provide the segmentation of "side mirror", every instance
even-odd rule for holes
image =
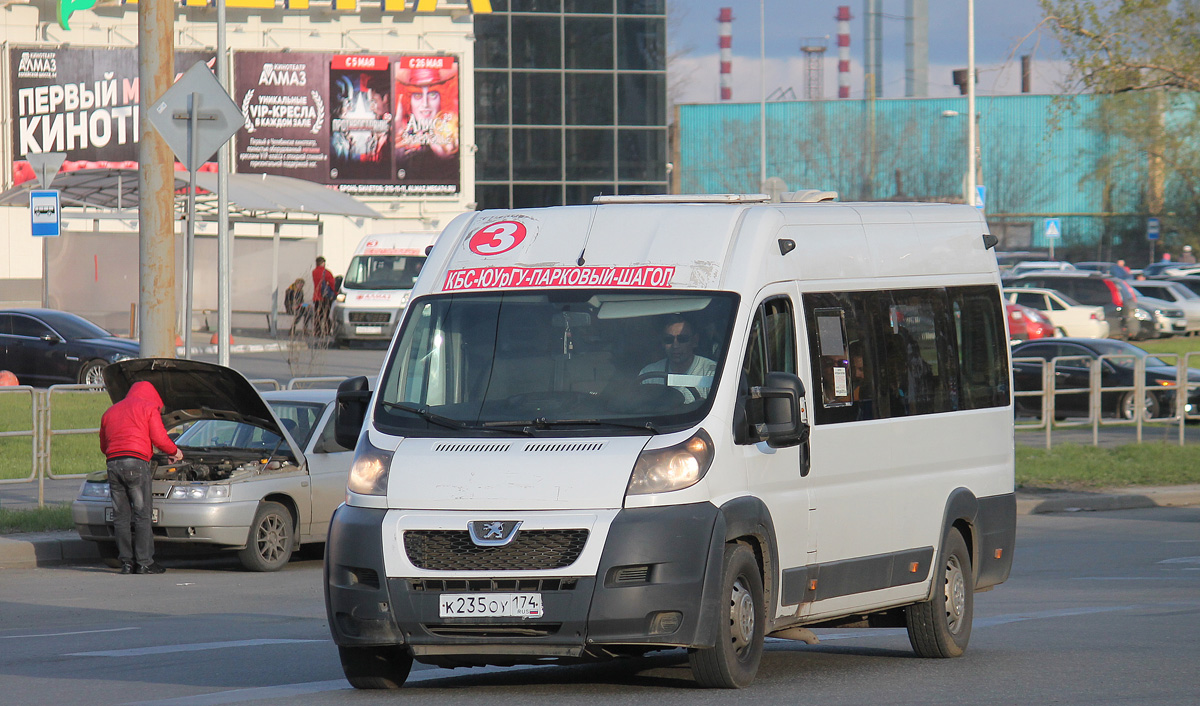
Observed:
[[[40,336],[40,340],[52,344],[60,344],[64,342],[62,338],[56,334],[51,332],[48,332]]]
[[[807,416],[803,409],[805,391],[802,381],[793,373],[771,372],[766,375],[766,385],[746,388],[742,388],[734,415],[734,429],[735,443],[748,444],[765,441],[773,448],[781,448],[798,445],[807,441],[809,432]]]
[[[371,394],[366,376],[356,376],[343,381],[337,389],[334,436],[338,444],[348,449],[355,449],[364,422]]]
[[[755,430],[761,439],[765,439],[771,448],[781,448],[798,445],[808,440],[809,427],[801,406],[805,393],[802,381],[795,374],[780,372],[769,372],[766,376],[766,386],[750,388],[750,398],[763,400],[763,421],[755,425]]]

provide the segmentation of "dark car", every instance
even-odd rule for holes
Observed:
[[[1012,349],[1014,384],[1017,391],[1042,391],[1042,363],[1022,362],[1018,358],[1039,358],[1045,361],[1062,357],[1067,358],[1055,364],[1055,390],[1088,390],[1090,363],[1103,355],[1128,356],[1101,360],[1100,387],[1130,387],[1134,385],[1136,359],[1145,359],[1145,395],[1142,401],[1146,419],[1168,417],[1174,413],[1175,391],[1170,386],[1177,378],[1176,366],[1168,363],[1127,342],[1108,339],[1061,338],[1023,342]],[[1134,419],[1137,403],[1135,391],[1101,391],[1101,415],[1127,419]],[[1089,394],[1085,392],[1063,392],[1055,395],[1055,416],[1088,415]],[[1020,396],[1016,398],[1018,410],[1028,413],[1040,413],[1041,398]],[[1186,413],[1193,414],[1200,409],[1200,387],[1189,391]],[[1200,383],[1200,370],[1188,369],[1188,382]]]
[[[79,316],[66,312],[48,309],[23,308],[0,310],[0,369],[11,371],[21,384],[42,387],[67,383],[103,384],[102,369],[111,363],[140,356],[138,341],[120,338]]]
[[[1006,287],[1031,287],[1057,290],[1082,304],[1104,307],[1106,319],[1110,324],[1110,336],[1135,340],[1140,340],[1157,336],[1153,316],[1148,322],[1138,319],[1136,305],[1137,295],[1127,281],[1097,272],[1078,272],[1036,272],[1003,281]]]
[[[1074,263],[1075,267],[1080,270],[1096,271],[1116,277],[1120,279],[1132,279],[1133,276],[1129,269],[1115,262],[1093,261],[1079,262]]]

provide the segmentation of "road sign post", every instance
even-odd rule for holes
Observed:
[[[39,184],[44,190],[48,190],[66,158],[66,154],[59,152],[28,153],[25,157],[34,171]],[[49,277],[47,240],[42,239],[42,307],[49,308]],[[54,200],[56,215],[54,236],[59,235],[61,230],[61,208],[58,192],[54,192]],[[31,217],[34,224],[33,228],[35,236],[39,236],[36,212],[33,199],[33,193],[31,190]]]
[[[1060,218],[1045,218],[1043,224],[1044,236],[1049,245],[1049,256],[1052,261],[1054,258],[1054,250],[1056,241],[1061,238],[1062,228]]]
[[[183,332],[186,359],[190,354],[193,287],[196,171],[206,161],[244,125],[245,119],[240,109],[207,66],[201,62],[193,65],[147,112],[147,117],[189,172],[187,231],[185,239],[185,253]]]
[[[1149,243],[1149,263],[1155,263],[1155,246],[1160,237],[1161,223],[1159,218],[1153,217],[1147,218],[1146,232],[1146,236]]]

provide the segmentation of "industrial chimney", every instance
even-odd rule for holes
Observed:
[[[720,8],[718,20],[719,24],[720,92],[720,101],[732,101],[732,88],[731,78],[732,56],[732,8],[724,7]]]

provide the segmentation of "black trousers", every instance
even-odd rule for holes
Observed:
[[[152,470],[149,462],[133,457],[124,456],[107,459],[108,480],[114,509],[114,529],[116,536],[119,560],[123,562],[129,562],[147,566],[153,563],[152,504]]]

